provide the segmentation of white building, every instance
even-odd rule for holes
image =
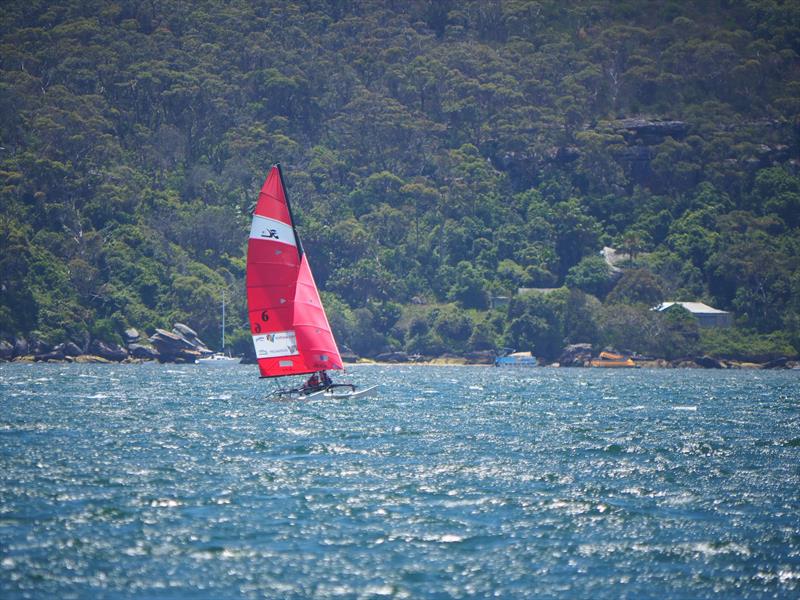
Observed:
[[[674,306],[681,306],[692,314],[698,321],[699,327],[729,327],[732,323],[732,314],[728,312],[717,309],[700,302],[664,302],[652,309],[657,311],[663,312]]]

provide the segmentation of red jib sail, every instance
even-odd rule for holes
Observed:
[[[276,165],[272,167],[261,190],[253,216],[248,246],[246,281],[249,318],[257,359],[262,377],[271,377],[309,373],[322,370],[344,368],[305,254],[295,229],[280,167]]]

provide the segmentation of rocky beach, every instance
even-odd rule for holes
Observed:
[[[0,362],[25,362],[29,363],[50,362],[85,363],[130,363],[153,362],[177,364],[192,364],[199,358],[210,355],[212,351],[191,327],[176,322],[170,331],[158,327],[151,336],[142,336],[136,328],[127,328],[124,333],[124,345],[95,340],[79,345],[72,341],[49,344],[33,336],[29,339],[21,336],[0,340]],[[637,367],[667,369],[800,369],[800,362],[785,357],[763,362],[752,362],[707,356],[683,357],[672,359],[629,354]],[[457,365],[493,365],[496,355],[493,351],[472,352],[461,354],[448,353],[437,356],[428,356],[398,351],[380,353],[374,356],[358,356],[346,349],[341,353],[345,363]],[[558,360],[548,363],[540,361],[540,366],[554,368],[590,368],[592,360],[597,358],[598,350],[588,343],[566,345]],[[255,363],[255,356],[245,354],[242,358],[243,365]]]

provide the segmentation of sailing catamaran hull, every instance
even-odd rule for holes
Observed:
[[[362,389],[357,389],[341,390],[331,389],[323,391],[318,397],[338,399],[352,399],[366,397],[374,395],[379,386],[375,385]]]
[[[363,389],[351,389],[347,386],[342,385],[340,389],[334,387],[305,394],[296,390],[292,390],[280,393],[278,397],[284,399],[309,400],[314,399],[353,399],[372,396],[375,395],[378,385],[371,386]]]

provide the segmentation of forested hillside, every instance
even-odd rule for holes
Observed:
[[[149,332],[180,320],[218,344],[220,292],[234,299],[235,344],[242,351],[250,345],[243,290],[249,214],[270,164],[282,163],[300,232],[338,340],[367,356],[393,349],[432,355],[512,346],[554,359],[567,342],[588,342],[666,356],[706,353],[764,359],[800,350],[800,4],[790,1],[670,1],[446,0],[78,1],[5,0],[0,15],[0,339],[21,335],[53,342],[71,340],[84,348],[92,338],[114,342],[128,325]],[[662,300],[697,300],[734,313],[736,328],[701,335],[687,315],[659,315],[647,309]],[[621,272],[612,273],[599,252],[608,245],[628,256]],[[562,288],[549,293],[517,294],[520,288]]]

